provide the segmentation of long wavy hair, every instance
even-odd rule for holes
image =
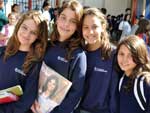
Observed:
[[[67,2],[63,5],[64,6],[60,8],[58,16],[60,16],[60,14],[65,10],[63,9],[69,8],[75,12],[76,16],[77,24],[77,28],[73,35],[68,39],[66,41],[68,45],[66,47],[67,52],[66,57],[67,61],[68,60],[72,58],[72,53],[75,49],[79,48],[81,44],[81,40],[80,31],[78,28],[80,28],[80,20],[82,16],[83,12],[83,8],[81,4],[76,0],[72,0]],[[59,40],[59,33],[57,29],[57,25],[55,22],[53,30],[50,36],[50,42],[53,46],[55,45],[54,42]]]
[[[145,45],[144,41],[137,36],[135,35],[131,35],[129,36],[120,42],[117,48],[117,54],[118,56],[118,52],[121,46],[123,45],[127,47],[131,53],[133,60],[133,61],[136,65],[136,66],[133,70],[129,77],[130,79],[128,83],[127,84],[127,89],[131,89],[133,86],[133,82],[136,77],[138,76],[136,75],[140,75],[143,76],[143,74],[141,73],[146,72],[150,72],[150,61],[146,45]],[[118,61],[117,63],[117,67],[119,68]]]
[[[100,48],[101,46],[101,56],[102,54],[101,58],[103,59],[107,59],[110,58],[112,49],[111,46],[109,39],[109,36],[106,29],[107,23],[107,21],[103,13],[101,12],[96,8],[88,8],[84,10],[83,16],[81,22],[81,33],[84,32],[82,30],[82,28],[83,24],[82,26],[85,17],[89,15],[96,16],[99,20],[100,21],[102,26],[106,26],[104,27],[103,28],[103,32],[101,32],[101,38],[100,36],[101,41],[100,46],[101,44]],[[86,49],[86,46],[85,41],[82,34],[80,35],[82,35],[82,44],[85,49]]]
[[[4,54],[4,61],[5,61],[10,57],[14,55],[18,52],[20,45],[20,43],[17,36],[18,31],[21,25],[25,20],[29,19],[33,19],[38,26],[38,33],[37,37],[38,37],[35,41],[31,46],[29,51],[28,52],[23,65],[22,67],[25,74],[26,73],[30,70],[34,63],[42,60],[46,49],[47,44],[48,32],[47,26],[46,22],[42,16],[38,11],[34,11],[32,10],[22,15],[22,16],[18,21],[15,27],[13,34],[9,40]]]
[[[47,90],[49,86],[48,85],[49,81],[50,83],[53,79],[54,80],[56,84],[55,85],[54,89],[51,91],[49,96],[47,97],[52,98],[54,96],[55,96],[56,91],[58,90],[59,82],[59,78],[54,75],[52,75],[48,77],[46,81],[44,86],[42,88],[42,92],[48,91]]]
[[[149,20],[145,19],[141,19],[138,24],[139,26],[135,34],[138,35],[136,34],[147,33],[149,30],[150,32],[150,24]]]

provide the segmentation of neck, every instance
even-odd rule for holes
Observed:
[[[98,43],[92,44],[88,44],[87,46],[87,50],[90,51],[94,51],[101,47],[101,45],[98,41]]]
[[[19,48],[20,51],[29,51],[30,48],[29,47],[21,46]]]
[[[128,76],[129,77],[131,73],[132,72],[125,72],[126,76]]]

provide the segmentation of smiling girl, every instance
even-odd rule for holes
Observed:
[[[8,43],[7,47],[0,48],[1,52],[0,57],[0,90],[19,85],[21,86],[23,90],[23,94],[18,101],[9,103],[5,103],[0,105],[0,113],[27,113],[35,99],[37,94],[38,88],[38,84],[39,72],[44,55],[46,49],[48,33],[46,21],[44,21],[44,19],[38,11],[30,11],[26,13],[18,20],[18,22],[14,30],[13,34],[9,40]]]
[[[56,26],[55,24],[54,29],[50,37],[50,42],[48,46],[44,60],[46,64],[52,68],[64,77],[72,82],[72,85],[66,96],[60,105],[59,105],[53,109],[50,113],[71,113],[75,108],[78,104],[83,93],[83,89],[85,77],[86,69],[86,56],[84,52],[80,46],[81,44],[81,38],[79,32],[80,20],[82,16],[83,12],[83,8],[81,4],[76,0],[72,0],[70,1],[65,3],[65,4],[61,9],[59,13],[58,17],[56,21]]]
[[[117,102],[117,89],[118,77],[115,72],[113,68],[113,54],[112,49],[106,29],[107,23],[105,17],[98,9],[94,8],[90,8],[86,9],[83,15],[82,26],[82,34],[85,46],[87,58],[87,64],[88,64],[86,76],[85,89],[84,95],[79,107],[79,112],[82,113],[118,113],[117,110],[118,105]]]
[[[149,107],[150,103],[150,61],[148,57],[148,54],[146,46],[143,40],[138,37],[134,35],[130,35],[132,36],[129,36],[125,39],[121,41],[117,48],[117,60],[119,68],[124,72],[124,73],[121,79],[120,80],[119,86],[120,94],[120,113],[149,113],[150,111]],[[143,106],[144,104],[140,102],[141,98],[137,99],[139,90],[135,88],[139,86],[136,85],[140,85],[140,89],[142,93],[142,96],[145,97],[145,102],[146,100],[145,106]],[[141,89],[142,87],[143,91]],[[139,81],[138,83],[136,82]],[[137,90],[137,93],[134,92],[136,92]]]

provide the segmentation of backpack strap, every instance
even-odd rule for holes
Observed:
[[[146,110],[146,99],[144,93],[144,82],[145,76],[139,76],[135,79],[134,86],[134,94],[137,101],[141,109],[144,111]]]

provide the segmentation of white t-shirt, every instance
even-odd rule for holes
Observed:
[[[38,101],[40,105],[40,111],[43,113],[48,113],[54,109],[58,104],[54,101],[48,97],[47,97],[42,93],[43,94],[39,95]]]

